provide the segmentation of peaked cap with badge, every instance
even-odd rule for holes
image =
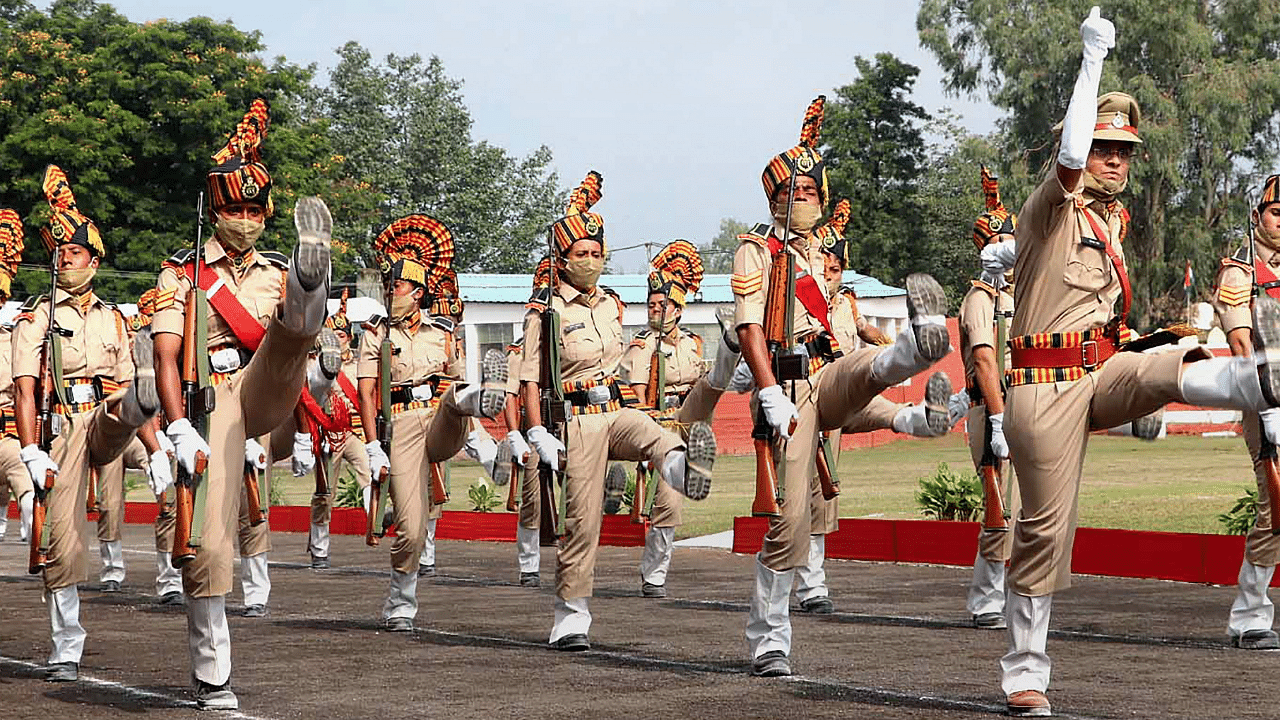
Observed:
[[[96,257],[103,257],[105,252],[100,232],[94,223],[79,210],[67,177],[57,165],[49,165],[46,169],[42,184],[43,189],[51,209],[51,214],[47,224],[40,229],[41,236],[47,249],[52,253],[61,244],[76,244],[85,247]]]
[[[798,145],[774,157],[762,172],[762,181],[765,193],[771,203],[774,199],[777,189],[785,183],[789,183],[793,173],[811,177],[817,184],[821,205],[825,207],[829,199],[829,186],[825,162],[817,150],[818,142],[824,115],[825,96],[821,95],[812,101],[805,114]]]
[[[261,162],[261,145],[267,134],[269,123],[269,105],[265,99],[259,98],[254,100],[244,117],[237,125],[224,147],[211,157],[217,166],[208,173],[206,181],[210,199],[210,215],[233,203],[255,203],[263,206],[268,217],[274,210],[271,198],[271,177],[266,168]]]
[[[602,253],[605,247],[604,220],[598,213],[590,212],[590,208],[602,198],[602,175],[593,169],[571,194],[564,216],[551,225],[552,236],[558,253],[563,256],[572,244],[579,240],[592,240],[600,242]]]
[[[686,240],[676,240],[664,247],[654,258],[652,262],[654,270],[648,275],[648,290],[649,294],[662,293],[678,305],[685,306],[689,297],[696,294],[703,278],[704,268],[700,255],[695,247]]]

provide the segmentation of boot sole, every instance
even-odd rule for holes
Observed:
[[[504,408],[506,399],[506,385],[508,378],[507,358],[503,353],[495,349],[489,349],[483,359],[481,371],[482,391],[480,402],[481,414],[488,418],[496,418]]]
[[[685,496],[693,500],[703,500],[709,495],[712,479],[712,471],[717,451],[717,441],[710,425],[704,422],[696,422],[691,425],[686,443],[686,463]]]
[[[332,229],[332,220],[329,210],[323,201],[316,197],[302,197],[295,206],[294,222],[299,238],[291,270],[296,273],[299,284],[308,292],[317,288],[324,280],[328,270],[330,257],[329,243]]]
[[[915,273],[908,276],[906,280],[909,317],[912,321],[919,316],[938,316],[944,314],[946,305],[945,294],[941,286],[932,276],[921,273]],[[918,353],[928,361],[937,361],[946,355],[950,348],[949,335],[945,326],[932,324],[918,325],[912,325],[916,337]]]
[[[1263,397],[1270,406],[1280,406],[1280,302],[1266,295],[1262,295],[1255,299],[1253,306],[1253,344],[1255,357],[1263,360],[1258,369]]]
[[[327,379],[334,379],[341,370],[341,360],[342,346],[335,333],[325,326],[320,332],[317,338],[317,343],[319,347],[319,366],[322,373]]]
[[[950,428],[950,411],[948,405],[952,392],[952,385],[948,376],[942,372],[934,372],[927,382],[924,400],[925,406],[925,419],[932,435],[937,436],[945,434]]]
[[[139,406],[145,414],[153,415],[158,411],[160,404],[154,370],[154,348],[151,328],[147,326],[135,333],[132,349],[132,355],[135,366],[135,371],[133,384],[135,396]]]
[[[1132,421],[1132,432],[1135,438],[1149,441],[1153,441],[1158,438],[1162,422],[1163,412],[1158,412],[1137,418]]]
[[[605,480],[605,486],[604,513],[609,514],[616,514],[621,509],[621,502],[625,492],[627,480],[626,472],[621,463],[611,463],[608,469]],[[644,498],[636,498],[635,502],[644,503]]]

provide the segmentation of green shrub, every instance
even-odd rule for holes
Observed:
[[[983,504],[982,483],[975,474],[958,474],[951,471],[947,463],[939,463],[935,475],[920,478],[920,490],[916,495],[916,501],[923,515],[940,520],[973,521],[979,518]]]
[[[363,508],[363,498],[362,489],[358,481],[355,469],[347,463],[343,474],[339,480],[333,499],[334,507],[346,507]]]
[[[472,504],[472,510],[478,512],[490,512],[505,500],[497,491],[485,481],[481,480],[469,486],[468,497]]]
[[[1256,515],[1257,491],[1253,488],[1247,488],[1244,496],[1239,498],[1228,512],[1218,515],[1217,519],[1224,527],[1225,534],[1240,535],[1247,534],[1254,524]]]

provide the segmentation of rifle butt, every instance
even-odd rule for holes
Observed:
[[[519,507],[519,491],[522,484],[522,477],[521,473],[522,465],[516,462],[512,462],[511,466],[509,486],[506,502],[506,512],[516,512]]]
[[[46,512],[46,504],[47,494],[52,487],[53,479],[53,472],[46,475],[46,487],[43,492],[39,491],[35,492],[33,501],[32,524],[30,530],[29,561],[28,570],[29,574],[40,574],[48,564],[48,547],[43,544],[43,538],[45,534]]]
[[[433,505],[443,505],[449,501],[449,494],[444,479],[443,467],[441,463],[430,463],[431,492],[432,502]]]
[[[1280,470],[1280,463],[1277,459],[1275,450],[1273,446],[1270,457],[1264,462],[1266,486],[1269,507],[1271,515],[1271,535],[1280,535],[1280,519]]]
[[[195,557],[196,550],[190,544],[192,526],[194,511],[194,492],[192,487],[188,482],[176,485],[175,510],[175,531],[171,556],[171,563],[174,568],[180,568]]]
[[[540,515],[539,519],[540,545],[544,547],[553,547],[557,545],[558,539],[556,531],[559,522],[554,483],[554,473],[548,468],[539,468]]]
[[[98,468],[90,466],[88,481],[88,487],[86,499],[86,513],[93,513],[99,511],[98,496],[99,492],[98,485]]]
[[[999,460],[982,466],[981,470],[983,484],[984,502],[984,511],[983,530],[988,531],[1008,531],[1009,527],[1006,517],[1000,490],[1001,464]]]
[[[250,465],[246,463],[243,479],[247,500],[247,513],[251,527],[260,525],[265,519],[262,509],[262,501],[258,476],[256,469]]]
[[[832,500],[840,494],[840,489],[838,484],[834,481],[834,477],[831,471],[828,457],[824,446],[820,444],[817,451],[816,466],[821,491],[825,500]]]
[[[383,499],[383,490],[384,484],[389,474],[388,470],[384,468],[370,485],[370,502],[366,514],[367,518],[365,540],[367,546],[376,547],[380,544],[381,530],[379,525],[385,505]]]
[[[767,439],[758,437],[753,440],[756,457],[756,491],[752,506],[752,516],[776,517],[781,515],[777,500],[777,476],[773,453],[772,443]]]
[[[647,481],[646,472],[643,465],[637,465],[632,501],[631,505],[630,522],[633,524],[644,524],[645,520],[644,511],[647,495]]]

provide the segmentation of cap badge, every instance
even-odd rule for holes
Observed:
[[[1117,112],[1113,117],[1111,124],[1114,127],[1118,129],[1125,127],[1125,122],[1121,113]]]
[[[814,165],[813,157],[806,149],[796,160],[796,166],[799,171],[803,173],[806,173],[813,169]]]
[[[588,217],[585,223],[585,228],[588,234],[594,236],[599,232],[600,228],[599,224],[594,217]]]
[[[56,220],[52,224],[50,231],[51,236],[56,240],[60,240],[64,238],[66,234],[66,229],[60,221]]]

